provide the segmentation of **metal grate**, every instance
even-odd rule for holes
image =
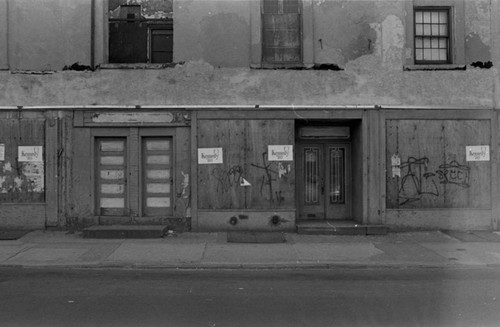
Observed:
[[[329,149],[330,156],[330,188],[329,193],[330,199],[330,203],[335,204],[341,204],[345,203],[345,148],[339,147],[333,147]]]
[[[308,147],[304,148],[305,172],[304,176],[305,180],[305,204],[314,204],[319,203],[320,185],[320,151],[319,147]]]

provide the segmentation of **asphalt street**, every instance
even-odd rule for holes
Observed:
[[[500,325],[500,268],[377,268],[320,270],[308,269],[233,270],[117,269],[78,269],[0,268],[0,316],[2,326],[496,326]]]

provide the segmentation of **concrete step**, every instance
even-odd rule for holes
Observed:
[[[83,229],[83,238],[113,239],[130,238],[138,239],[157,238],[161,238],[167,233],[168,227],[159,225],[100,225],[96,226],[93,226]]]
[[[297,222],[297,234],[322,235],[386,235],[388,230],[387,226],[383,225],[359,225],[352,222],[339,222],[317,221],[308,222],[309,221]]]

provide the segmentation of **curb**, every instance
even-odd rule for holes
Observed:
[[[34,265],[24,264],[0,264],[0,269],[5,268],[45,269],[55,268],[58,269],[99,269],[122,270],[322,270],[345,269],[445,269],[490,268],[499,269],[500,265],[465,265],[450,263],[452,264],[430,264],[420,263],[416,264],[402,263],[382,263],[368,264],[365,262],[337,262],[339,263],[297,264],[262,264],[254,263],[250,264],[246,263],[238,264],[223,264],[219,263],[209,264],[147,264],[137,264],[133,263],[127,264],[65,264],[67,263],[49,265],[45,264]]]

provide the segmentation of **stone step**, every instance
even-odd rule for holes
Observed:
[[[168,227],[160,225],[99,225],[86,228],[83,231],[83,238],[113,239],[130,238],[138,239],[157,238],[161,238],[167,233]]]

